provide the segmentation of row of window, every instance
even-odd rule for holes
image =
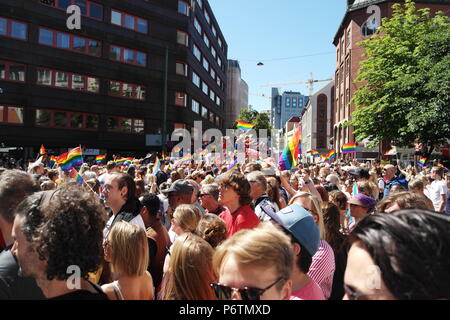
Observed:
[[[212,101],[216,103],[220,108],[222,103],[222,102],[220,98],[213,90],[209,88],[206,82],[201,80],[200,76],[195,72],[193,70],[192,75],[192,79],[193,83],[205,93],[205,95],[209,96]]]
[[[212,22],[211,24],[211,19],[209,14],[205,7],[203,11],[205,19],[210,26],[211,26],[211,30],[214,36],[217,38],[220,48],[223,48],[223,44],[220,37],[218,36],[216,27],[215,26]],[[203,4],[202,0],[196,0],[200,8],[203,9]],[[201,25],[200,25],[197,20],[198,28],[199,26],[201,30]],[[203,33],[199,32],[201,36],[201,34]]]
[[[36,111],[35,125],[39,127],[95,131],[99,129],[99,115],[86,113],[73,112],[58,110],[41,109],[37,108]],[[144,134],[144,119],[138,118],[129,118],[112,116],[108,116],[106,120],[106,129],[110,132],[118,132],[134,134]],[[23,125],[24,121],[24,107],[8,105],[0,105],[0,123],[5,124]],[[219,126],[221,125],[222,119],[210,111],[208,116],[208,109],[202,106],[201,113],[202,117]],[[196,101],[192,99],[192,107],[194,111],[200,115],[200,104]]]
[[[93,19],[99,20],[103,20],[103,6],[94,2],[86,0],[39,0],[40,3],[46,5],[60,9],[65,11],[71,5],[75,5],[79,6],[82,15]]]
[[[196,113],[201,115],[202,117],[219,126],[220,124],[220,117],[216,115],[211,111],[209,110],[204,106],[200,106],[199,102],[193,99],[192,100],[192,111]],[[187,105],[188,97],[186,93],[182,92],[175,92],[175,105],[178,106],[183,107],[187,107]]]
[[[218,86],[222,88],[222,81],[218,74],[216,72],[212,65],[211,66],[205,56],[202,57],[202,55],[200,50],[194,43],[193,46],[193,53],[194,55],[197,59],[203,66],[207,72],[211,75],[212,79],[217,82]]]
[[[197,18],[194,18],[194,26],[197,31],[203,38],[205,44],[211,51],[211,53],[214,58],[219,66],[222,70],[224,69],[224,65],[216,50],[210,41],[209,38],[206,33],[202,31],[202,28],[200,23]],[[219,39],[220,43],[221,45],[220,37]]]
[[[85,130],[99,130],[99,115],[94,114],[44,109],[36,109],[36,114],[35,125],[39,127],[59,128]],[[106,125],[107,131],[114,132],[119,132],[135,134],[144,134],[144,119],[109,116],[108,115]],[[24,124],[24,108],[19,106],[4,105],[0,105],[0,123],[4,123],[20,125]]]

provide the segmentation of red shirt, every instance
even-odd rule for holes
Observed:
[[[1,230],[0,231],[0,253],[6,246],[6,244],[5,244],[3,236]]]
[[[228,209],[218,216],[225,221],[227,228],[228,232],[227,234],[228,238],[237,232],[243,229],[251,229],[257,227],[259,223],[259,220],[254,211],[247,205],[241,207],[237,210],[231,214]]]

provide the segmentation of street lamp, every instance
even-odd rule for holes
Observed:
[[[257,63],[257,66],[261,66],[265,65],[261,62]]]

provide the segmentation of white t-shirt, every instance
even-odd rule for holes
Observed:
[[[428,195],[427,195],[433,203],[435,211],[439,211],[441,204],[441,196],[443,195],[447,195],[448,189],[445,180],[441,180],[439,181],[435,180],[428,186],[427,190]]]
[[[132,224],[139,226],[139,227],[143,228],[144,232],[146,230],[144,222],[140,214],[137,215],[137,216],[132,219],[129,223]],[[108,221],[103,231],[104,239],[107,237],[111,228],[111,226],[115,217],[114,214]]]

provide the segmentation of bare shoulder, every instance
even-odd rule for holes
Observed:
[[[116,300],[116,297],[112,283],[108,283],[101,286],[101,288],[106,295],[107,295],[110,300]]]

